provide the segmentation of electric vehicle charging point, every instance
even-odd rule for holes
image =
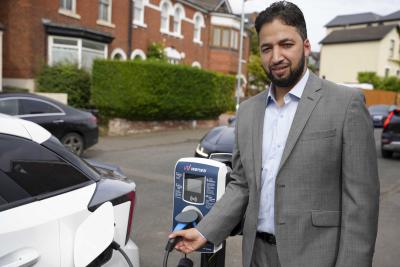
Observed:
[[[217,201],[221,198],[225,191],[227,175],[229,171],[228,167],[223,163],[213,160],[201,158],[193,158],[183,158],[177,161],[174,172],[173,212],[172,217],[172,231],[186,229],[195,227],[200,220],[208,213]],[[207,258],[207,255],[212,255],[220,250],[224,244],[215,245],[209,242],[196,252],[202,253],[202,261]],[[202,263],[202,267],[209,266]],[[166,249],[168,251],[168,244]]]

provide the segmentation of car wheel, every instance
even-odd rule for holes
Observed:
[[[384,158],[391,158],[393,154],[393,151],[389,151],[382,149],[381,151],[383,159]]]
[[[84,148],[84,144],[83,139],[80,134],[74,133],[68,133],[61,138],[61,143],[68,149],[75,154],[79,156],[82,154]]]

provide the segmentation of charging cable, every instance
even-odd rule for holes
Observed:
[[[191,228],[195,227],[197,223],[199,220],[199,214],[194,210],[187,210],[189,211],[182,212],[175,217],[175,219],[178,223],[175,227],[173,231],[173,232]],[[163,263],[163,267],[167,267],[169,253],[172,251],[177,243],[182,240],[182,237],[178,237],[174,238],[169,238],[165,248],[165,251]],[[180,260],[178,266],[179,267],[192,267],[193,263],[190,259],[186,258],[186,254],[185,253],[185,257]]]
[[[122,250],[120,246],[117,242],[113,241],[111,244],[111,246],[114,250],[118,250],[120,252],[127,262],[129,267],[133,267],[133,265],[129,258],[125,252],[125,251]]]

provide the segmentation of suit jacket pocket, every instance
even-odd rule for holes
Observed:
[[[334,211],[316,210],[312,210],[311,213],[312,220],[312,224],[315,226],[324,227],[340,227],[341,225],[341,212],[339,211]]]
[[[309,140],[327,138],[336,136],[336,129],[332,129],[330,130],[317,131],[313,132],[305,133],[302,135],[300,139],[304,141],[305,140]]]

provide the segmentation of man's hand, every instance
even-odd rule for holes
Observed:
[[[174,232],[169,235],[169,238],[173,238],[180,237],[183,239],[176,244],[175,249],[182,252],[186,254],[188,254],[200,248],[204,245],[206,244],[207,240],[201,235],[197,229],[193,228],[191,228],[191,229],[178,231]]]

